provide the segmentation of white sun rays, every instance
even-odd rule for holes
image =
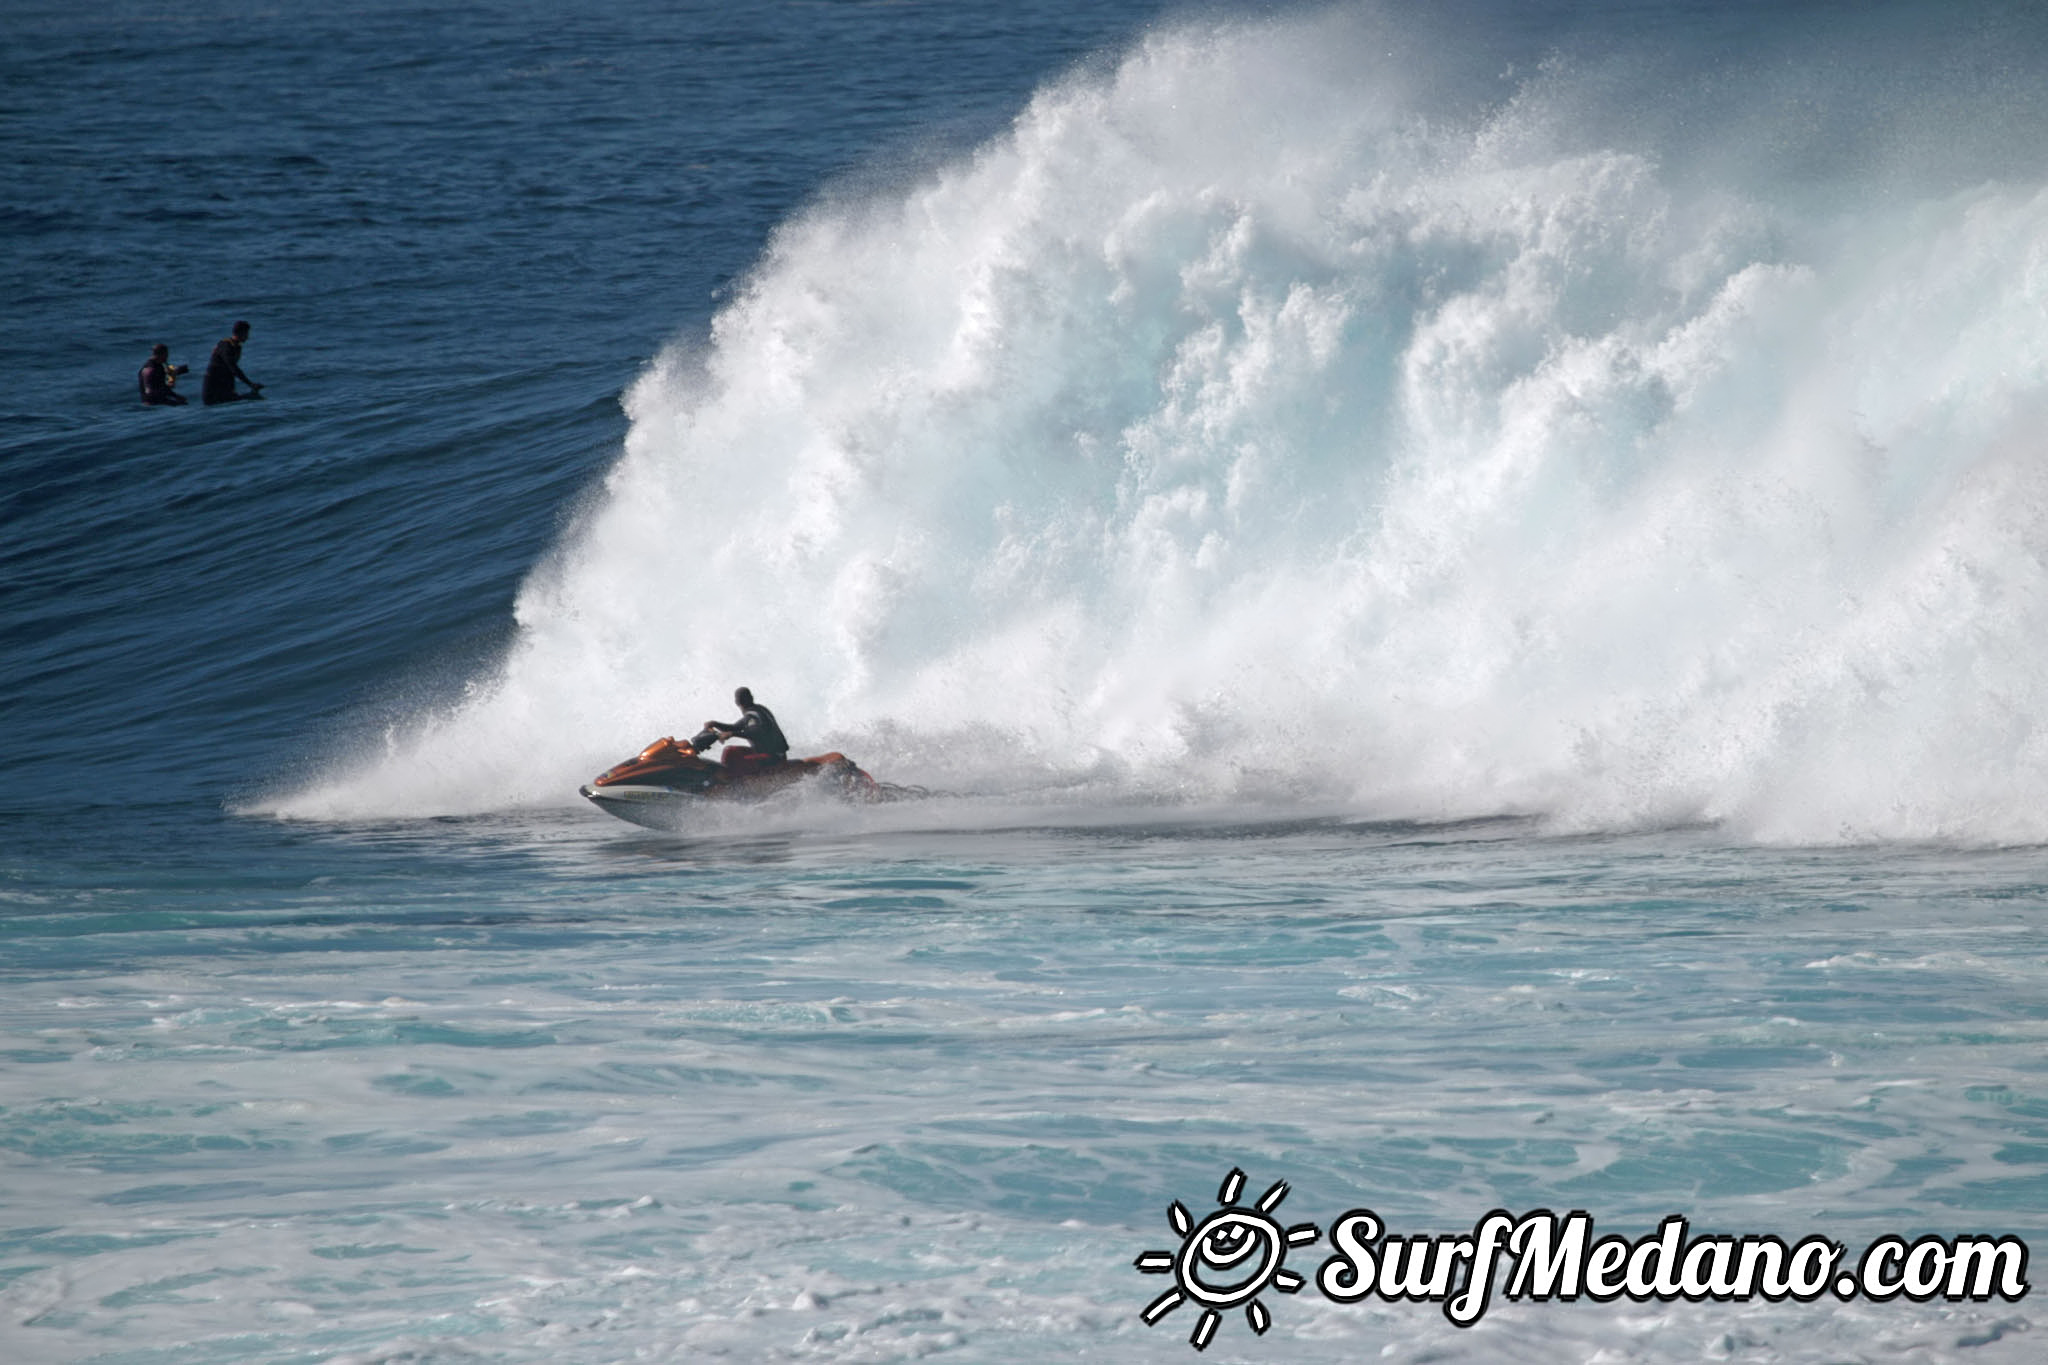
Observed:
[[[1133,1263],[1142,1273],[1175,1275],[1175,1285],[1148,1305],[1140,1317],[1151,1326],[1188,1300],[1203,1307],[1189,1340],[1196,1351],[1204,1350],[1218,1329],[1223,1311],[1243,1305],[1252,1331],[1263,1335],[1271,1325],[1271,1314],[1257,1296],[1269,1286],[1288,1295],[1299,1291],[1305,1282],[1302,1276],[1283,1267],[1287,1248],[1313,1242],[1321,1235],[1314,1223],[1284,1226],[1272,1215],[1290,1189],[1286,1181],[1277,1181],[1249,1208],[1236,1204],[1246,1179],[1242,1169],[1232,1168],[1218,1192],[1219,1209],[1196,1224],[1187,1207],[1176,1199],[1168,1210],[1170,1223],[1183,1242],[1178,1250],[1144,1251]]]

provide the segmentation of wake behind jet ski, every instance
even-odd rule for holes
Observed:
[[[779,726],[767,708],[755,703],[748,688],[734,694],[743,711],[739,720],[731,725],[710,721],[686,742],[666,736],[582,786],[579,793],[611,815],[651,828],[674,828],[700,801],[756,801],[804,782],[814,782],[821,791],[852,801],[882,801],[918,793],[879,783],[845,755],[836,752],[791,760]],[[728,744],[718,761],[706,756],[709,750],[732,739],[747,739],[748,744]]]

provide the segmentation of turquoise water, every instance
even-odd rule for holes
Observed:
[[[1123,824],[741,836],[722,849],[552,818],[434,822],[298,836],[293,868],[231,888],[78,884],[10,897],[6,1018],[9,1338],[25,1359],[913,1359],[1185,1359],[1188,1321],[1138,1322],[1156,1287],[1127,1268],[1137,1252],[1169,1242],[1167,1205],[1199,1206],[1227,1169],[1292,1182],[1287,1214],[1322,1224],[1357,1206],[1415,1233],[1467,1229],[1488,1209],[1582,1208],[1632,1235],[1679,1211],[1704,1228],[1866,1242],[1882,1233],[2039,1232],[2044,1182],[2042,899],[2035,853],[1733,849],[1707,833],[1544,840],[1510,822],[1437,829],[1324,820],[1282,825]],[[1231,1320],[1208,1353],[1223,1359],[1589,1358],[1603,1349],[1631,1359],[2029,1358],[2028,1304],[1503,1305],[1462,1335],[1429,1306],[1335,1305],[1306,1294],[1278,1302],[1263,1341]]]
[[[1474,4],[1244,12],[1151,5],[388,6],[226,16],[29,6],[0,54],[0,286],[15,305],[0,488],[0,1360],[33,1362],[814,1360],[2032,1361],[2034,1299],[1514,1303],[1461,1330],[1433,1303],[1331,1302],[1312,1282],[1340,1214],[1370,1208],[1398,1235],[1468,1234],[1489,1210],[1586,1209],[1602,1231],[1640,1238],[1675,1213],[1707,1232],[1835,1239],[2048,1235],[2044,465],[2048,30],[2024,7]],[[775,707],[800,750],[839,749],[928,799],[869,808],[798,796],[645,832],[590,809],[575,786],[659,734],[687,734],[744,682]],[[1235,1305],[1196,1357],[1197,1310],[1141,1318],[1163,1284],[1133,1263],[1212,1210],[1230,1171],[1317,1232],[1260,1336]],[[264,403],[163,413],[132,404],[133,370],[157,339],[191,363],[239,316]]]

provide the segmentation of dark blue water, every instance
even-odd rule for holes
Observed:
[[[664,341],[704,327],[721,291],[752,264],[776,224],[829,186],[900,172],[998,129],[1045,75],[1127,38],[1158,6],[626,6],[570,17],[549,6],[347,5],[306,12],[180,13],[138,4],[82,16],[55,5],[17,11],[5,53],[5,291],[10,303],[9,367],[25,379],[6,411],[4,635],[10,763],[43,781],[83,754],[112,755],[149,800],[212,798],[289,760],[342,709],[415,679],[431,691],[506,637],[510,597],[624,435],[617,395]],[[243,316],[255,326],[244,369],[269,387],[264,408],[150,412],[126,401],[151,343],[170,342],[192,395],[212,343]]]
[[[2048,885],[2048,506],[2039,418],[2048,411],[2048,30],[2026,6],[1648,3],[1259,8],[1159,4],[381,5],[185,10],[30,3],[0,41],[0,405],[0,1361],[1188,1360],[1192,1312],[1139,1321],[1159,1285],[1130,1266],[1236,1164],[1306,1221],[1369,1204],[1418,1233],[1467,1229],[1489,1208],[1581,1207],[1633,1237],[1673,1212],[1726,1232],[2048,1236],[2042,917]],[[2032,1360],[2033,1302],[1515,1306],[1460,1332],[1432,1304],[1339,1306],[1310,1291],[1224,1322],[1206,1360]],[[903,807],[778,804],[650,834],[589,810],[574,785],[655,734],[687,728],[753,681],[796,735],[941,795]],[[197,371],[237,317],[265,401],[201,409]],[[182,410],[137,405],[133,373],[158,340],[192,369]]]

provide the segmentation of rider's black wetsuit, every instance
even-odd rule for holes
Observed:
[[[776,760],[787,759],[789,745],[772,712],[765,706],[756,702],[743,707],[739,720],[729,726],[720,727],[728,737],[746,740],[754,752]]]

